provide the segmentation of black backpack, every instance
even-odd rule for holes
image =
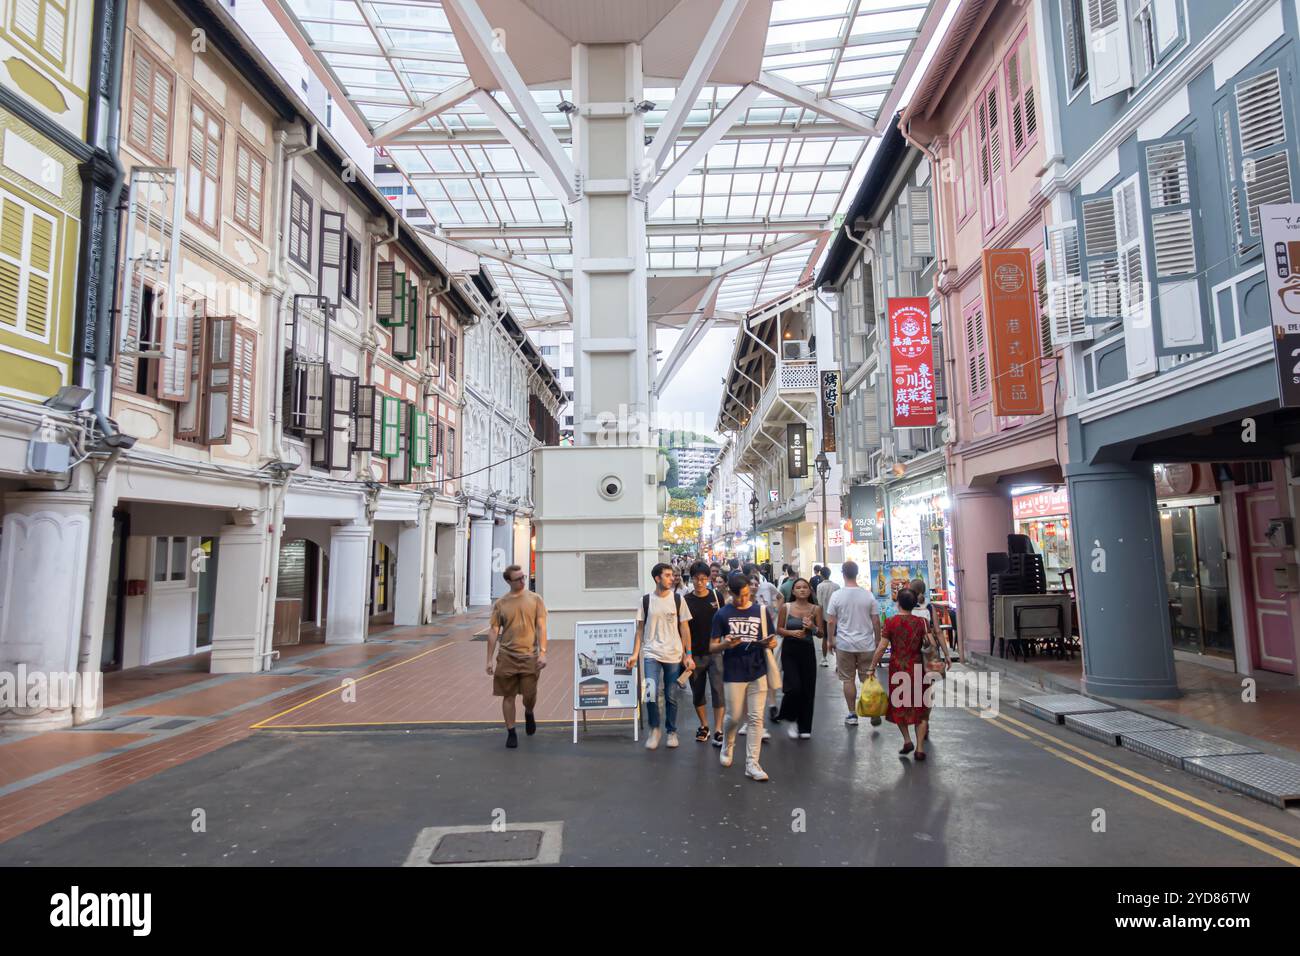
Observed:
[[[649,606],[650,592],[643,595],[642,601],[643,621],[648,621],[649,615]],[[682,623],[680,614],[682,602],[682,596],[674,590],[675,603],[678,623]]]

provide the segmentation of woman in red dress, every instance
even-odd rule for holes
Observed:
[[[930,708],[924,705],[924,668],[922,650],[927,633],[926,620],[911,614],[917,603],[915,593],[904,587],[897,594],[898,612],[886,622],[872,662],[872,673],[887,648],[892,648],[889,666],[889,701],[886,719],[898,726],[904,741],[900,754],[905,755],[915,750],[915,760],[926,760],[925,748]],[[909,731],[911,725],[917,726],[917,740],[914,748]]]

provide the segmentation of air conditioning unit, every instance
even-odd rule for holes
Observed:
[[[810,351],[807,341],[784,341],[782,344],[782,358],[785,360],[804,360],[810,358]]]

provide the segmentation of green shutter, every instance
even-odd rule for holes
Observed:
[[[412,453],[412,464],[417,467],[427,467],[429,463],[428,414],[421,412],[414,412],[411,416],[411,426],[409,447]]]
[[[382,443],[381,457],[394,458],[400,453],[401,437],[399,429],[401,400],[387,395],[383,396]]]

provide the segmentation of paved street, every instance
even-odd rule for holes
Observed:
[[[938,712],[931,759],[920,765],[898,756],[899,738],[893,726],[845,728],[832,674],[819,668],[820,694],[814,739],[792,742],[779,725],[761,758],[773,781],[765,785],[744,779],[740,760],[724,771],[714,748],[685,738],[679,751],[647,752],[613,724],[599,725],[573,746],[568,727],[549,726],[508,752],[500,731],[456,728],[343,731],[262,731],[120,790],[0,845],[0,865],[400,865],[424,827],[490,824],[499,808],[508,824],[563,821],[562,864],[949,865],[1215,866],[1228,865],[1300,865],[1300,815],[1267,807],[1141,757],[1018,713],[1004,699],[1002,717],[986,720],[966,710]],[[206,833],[192,833],[191,822],[199,808],[206,814]],[[1096,811],[1105,811],[1105,833],[1093,832]]]

